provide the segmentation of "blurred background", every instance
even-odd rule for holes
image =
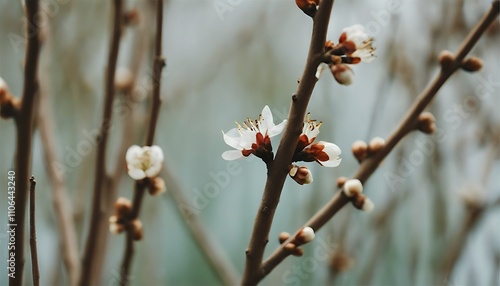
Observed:
[[[289,257],[263,281],[262,285],[500,285],[500,185],[499,176],[500,120],[499,23],[498,18],[471,53],[484,59],[484,68],[478,73],[457,72],[443,87],[429,109],[436,117],[439,133],[429,136],[416,132],[403,140],[364,187],[375,204],[375,210],[367,215],[348,205],[317,233],[317,238],[305,247],[304,257]],[[234,122],[256,117],[265,105],[269,105],[277,122],[287,118],[291,96],[303,71],[313,22],[291,1],[209,0],[169,0],[164,7],[163,53],[168,61],[163,72],[161,94],[163,99],[155,142],[165,150],[165,163],[194,213],[240,274],[244,267],[244,256],[265,182],[265,165],[257,158],[247,158],[231,163],[221,159],[221,153],[231,148],[223,142],[221,132],[234,128]],[[416,97],[438,70],[437,56],[443,48],[453,52],[490,6],[490,1],[455,0],[425,1],[398,0],[378,1],[335,1],[327,38],[337,41],[342,29],[353,24],[363,24],[374,38],[378,57],[373,63],[353,66],[355,77],[352,86],[340,86],[326,71],[318,82],[308,109],[312,118],[324,121],[318,139],[336,143],[343,150],[341,166],[332,169],[309,163],[315,182],[305,187],[287,179],[270,235],[266,256],[279,245],[277,235],[283,231],[294,232],[333,195],[338,176],[352,176],[359,165],[349,150],[355,140],[369,140],[375,136],[386,138],[394,129]],[[34,135],[32,171],[37,180],[37,234],[42,285],[67,285],[67,279],[63,265],[58,223],[53,204],[53,183],[47,169],[56,165],[71,202],[70,209],[76,229],[80,255],[84,247],[89,222],[96,152],[88,134],[99,127],[102,114],[105,70],[111,29],[111,0],[41,0],[45,15],[40,36],[44,39],[38,72],[41,86],[40,114],[53,126],[54,157],[47,163],[42,137],[38,129]],[[117,195],[132,198],[133,180],[127,176],[123,159],[126,148],[132,144],[142,145],[148,120],[151,92],[152,46],[154,42],[154,4],[149,1],[125,1],[126,10],[136,9],[139,21],[124,28],[119,54],[117,84],[122,90],[133,85],[132,94],[118,91],[113,111],[114,128],[110,132],[107,168],[118,175]],[[218,285],[222,283],[194,240],[181,215],[186,205],[179,206],[169,190],[160,197],[146,196],[140,217],[144,226],[144,239],[136,244],[131,280],[131,285]],[[24,18],[21,1],[0,0],[0,74],[16,97],[22,94],[24,46],[22,39]],[[7,172],[14,166],[15,128],[13,120],[1,120],[0,125],[0,187],[5,191],[0,202],[2,217],[7,215]],[[101,251],[105,254],[100,285],[117,285],[126,236],[109,234]],[[7,241],[6,219],[0,227],[0,268],[6,269]],[[26,285],[31,285],[31,262],[27,256],[25,276]],[[1,274],[0,285],[6,285],[8,276]],[[276,149],[279,137],[272,140]]]

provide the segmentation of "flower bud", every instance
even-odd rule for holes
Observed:
[[[342,188],[347,180],[347,178],[345,177],[339,177],[337,180],[337,186],[338,188]]]
[[[136,9],[132,9],[127,11],[123,14],[123,20],[125,25],[129,25],[132,26],[138,24],[140,20],[140,15],[138,10]]]
[[[150,185],[148,189],[150,194],[154,196],[165,192],[166,191],[166,187],[165,182],[161,177],[156,177],[151,180],[150,181]]]
[[[317,70],[315,76],[318,79],[318,81],[321,76],[324,70],[328,68],[328,65],[324,63],[320,63],[317,68]]]
[[[127,68],[122,67],[118,67],[115,74],[115,89],[118,91],[122,92],[126,92],[131,90],[133,85],[133,75],[131,71]]]
[[[331,71],[335,79],[339,84],[346,85],[350,85],[352,82],[354,75],[352,69],[348,66],[344,64],[337,64],[331,66]]]
[[[126,198],[122,197],[119,197],[115,203],[114,208],[115,206],[115,212],[117,219],[123,219],[127,217],[131,212],[132,210],[132,205],[131,201]]]
[[[315,14],[317,9],[317,5],[319,5],[319,0],[297,0],[295,1],[298,7],[306,14],[311,17],[314,17]]]
[[[363,189],[363,186],[359,179],[350,179],[345,182],[343,187],[343,191],[346,196],[350,198],[362,193]]]
[[[300,248],[296,248],[292,253],[293,256],[297,256],[298,257],[303,256],[303,250]]]
[[[141,240],[143,236],[142,226],[142,222],[138,219],[134,219],[130,224],[131,228],[130,231],[132,232],[132,236],[134,240]]]
[[[357,194],[352,200],[352,204],[357,208],[366,212],[370,212],[374,209],[374,205],[372,201],[367,197],[361,194]]]
[[[381,150],[385,145],[385,141],[383,138],[379,137],[374,137],[370,142],[368,146],[369,152],[371,153],[375,153]]]
[[[448,69],[452,67],[454,63],[454,56],[450,51],[444,50],[439,54],[438,59],[440,64],[443,69]]]
[[[418,124],[417,128],[421,131],[427,134],[432,134],[436,132],[436,129],[435,118],[433,114],[429,112],[424,112],[419,115],[418,120]]]
[[[295,237],[295,240],[294,240],[297,245],[301,245],[305,243],[307,243],[313,240],[315,236],[314,230],[310,227],[304,227],[299,231]]]
[[[287,243],[284,247],[284,249],[288,252],[292,252],[297,248],[295,244],[291,243]]]
[[[296,165],[293,165],[289,172],[290,177],[292,177],[297,183],[301,185],[305,184],[309,184],[313,182],[313,180],[312,175],[310,171],[307,167],[303,166],[300,167]]]
[[[110,226],[109,224],[109,229],[112,234],[119,234],[124,231],[124,226],[123,224],[119,222],[119,220],[117,216],[110,216],[109,220]]]
[[[463,61],[462,64],[461,68],[466,71],[469,72],[474,72],[478,71],[482,68],[484,64],[482,60],[481,59],[477,57],[471,56]]]
[[[9,89],[7,84],[0,76],[0,117],[6,119],[10,118],[15,116],[16,114],[20,109],[21,101],[13,96],[12,95],[9,91]]]
[[[366,158],[368,153],[368,146],[366,142],[360,140],[356,140],[352,145],[352,152],[355,158],[360,162]]]
[[[279,235],[279,242],[282,243],[286,241],[290,236],[290,233],[286,232],[281,232]]]

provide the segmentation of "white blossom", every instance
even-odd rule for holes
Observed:
[[[161,148],[155,145],[151,146],[146,146],[142,147],[134,145],[128,149],[126,154],[126,158],[128,173],[131,178],[135,180],[141,180],[147,177],[150,178],[154,178],[160,173],[164,159],[164,156]]]

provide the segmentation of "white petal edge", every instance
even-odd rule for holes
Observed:
[[[337,167],[341,162],[341,158],[339,158],[341,152],[340,148],[336,145],[332,143],[323,141],[321,141],[317,143],[325,146],[323,150],[329,157],[330,159],[327,161],[321,161],[322,165],[325,167]]]
[[[156,145],[152,145],[150,151],[151,149],[151,161],[156,162],[161,162],[161,164],[164,160],[164,155],[162,150],[161,147],[160,147]]]
[[[129,147],[126,153],[126,162],[130,164],[131,163],[135,163],[137,160],[137,156],[140,155],[138,156],[142,155],[142,149],[140,146],[136,145],[133,145]]]
[[[236,150],[231,150],[227,151],[226,150],[223,154],[222,152],[222,158],[229,161],[239,159],[243,157],[242,151]]]
[[[128,166],[128,173],[131,178],[135,180],[141,180],[145,178],[146,177],[146,173],[142,170],[134,167],[135,166],[129,165]]]
[[[286,125],[287,124],[287,120],[285,119],[284,121],[279,124],[275,126],[271,129],[268,131],[268,135],[270,138],[275,136],[281,133]]]
[[[236,129],[236,128],[232,129],[226,134],[222,131],[224,142],[231,147],[236,149],[241,150],[240,143],[241,145],[241,136],[239,137],[234,137],[227,134],[234,133],[235,132],[230,132],[232,131]]]
[[[273,117],[269,107],[266,105],[263,109],[261,115],[262,113],[262,117],[261,119],[259,128],[263,134],[274,127]]]

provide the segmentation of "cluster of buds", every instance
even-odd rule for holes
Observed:
[[[353,143],[351,148],[354,156],[358,161],[359,162],[361,162],[368,157],[373,155],[380,151],[380,150],[384,148],[385,144],[385,140],[383,138],[379,137],[374,137],[368,144],[362,140],[358,140]]]
[[[346,180],[342,187],[343,193],[349,198],[354,206],[358,209],[368,212],[372,211],[374,207],[373,202],[369,198],[362,194],[363,186],[361,182],[357,179],[349,179],[351,180]]]
[[[285,250],[292,255],[297,256],[303,256],[303,250],[298,247],[311,241],[315,238],[315,234],[314,230],[310,227],[304,227],[298,232],[292,241],[287,243],[284,247]],[[282,232],[279,236],[280,243],[284,243],[290,238],[290,234],[286,232]]]
[[[0,77],[0,117],[7,119],[12,117],[16,115],[15,114],[20,108],[20,101],[11,94],[8,88],[8,86],[6,82]]]
[[[313,182],[313,178],[311,173],[309,169],[307,167],[303,166],[298,166],[294,164],[292,164],[289,171],[289,176],[296,181],[299,185],[309,184]]]
[[[456,61],[455,56],[449,51],[445,50],[440,53],[438,59],[441,66],[444,71],[453,70],[457,65],[465,71],[470,72],[476,72],[482,69],[484,65],[483,61],[479,58],[474,56],[469,57],[460,63]]]
[[[115,202],[115,213],[109,218],[110,228],[110,232],[114,234],[119,234],[126,230],[129,232],[134,240],[138,240],[142,239],[143,234],[142,227],[142,222],[138,219],[131,219],[132,211],[132,205],[131,201],[125,198],[121,197]]]
[[[315,77],[319,79],[322,73],[325,69],[329,68],[336,81],[341,84],[346,85],[350,85],[352,82],[354,74],[348,64],[357,64],[361,62],[369,63],[375,59],[375,49],[372,45],[374,39],[366,33],[364,27],[358,24],[345,28],[342,33],[336,46],[333,41],[327,41],[325,44],[323,63],[319,65]]]
[[[135,145],[128,148],[126,155],[127,170],[130,177],[135,180],[147,184],[148,190],[151,195],[158,195],[166,191],[166,186],[164,180],[158,176],[162,168],[164,159],[163,151],[160,147],[155,145],[151,146],[144,146],[142,147]]]

